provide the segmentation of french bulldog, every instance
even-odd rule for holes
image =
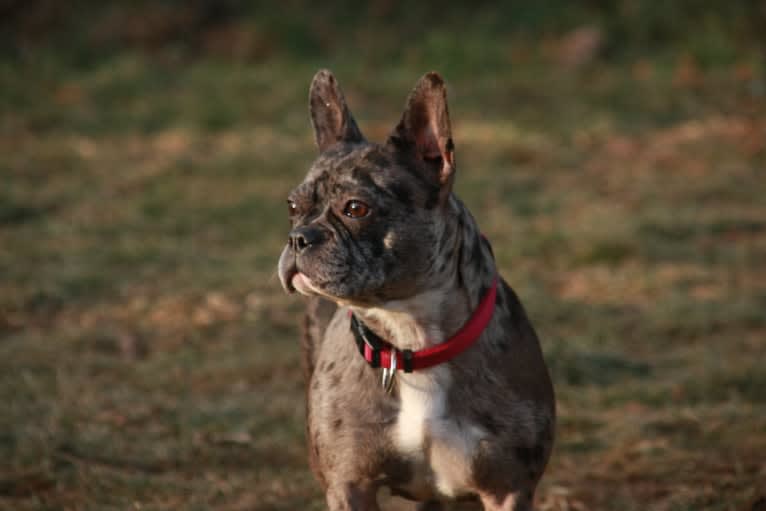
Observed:
[[[287,203],[292,228],[279,261],[279,277],[285,290],[309,297],[302,347],[307,386],[307,435],[311,468],[323,487],[329,510],[378,510],[378,489],[388,487],[392,494],[419,502],[419,509],[447,509],[451,502],[468,501],[487,510],[532,510],[535,490],[550,457],[555,430],[555,398],[538,339],[516,294],[498,274],[492,251],[469,211],[453,192],[456,163],[444,81],[435,71],[422,76],[409,95],[402,118],[382,145],[365,140],[331,72],[320,70],[310,84],[310,115],[319,152],[304,181],[291,191]]]

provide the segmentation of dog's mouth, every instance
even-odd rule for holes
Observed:
[[[318,294],[316,288],[311,279],[301,272],[296,270],[290,277],[289,285],[291,289],[307,296]]]
[[[303,273],[298,270],[296,266],[288,271],[285,281],[287,285],[288,292],[292,293],[297,292],[304,295],[311,295],[316,294],[311,280]]]
[[[278,275],[282,285],[286,292],[292,294],[296,292],[307,296],[316,295],[324,295],[322,291],[305,272],[299,263],[294,253],[289,247],[285,247],[280,258],[278,266]]]
[[[283,285],[286,291],[291,294],[297,292],[306,296],[318,294],[320,293],[309,277],[298,268],[297,264],[293,263],[283,271],[282,278]]]
[[[283,251],[279,261],[277,274],[284,290],[290,294],[298,293],[305,296],[319,296],[338,303],[367,303],[363,296],[349,293],[343,286],[338,286],[331,282],[324,281],[312,271],[313,265],[306,262],[303,265],[288,246]]]

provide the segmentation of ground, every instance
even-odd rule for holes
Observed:
[[[191,60],[177,54],[127,50],[82,66],[56,60],[55,52],[39,51],[34,58],[0,62],[0,403],[0,509],[177,509],[265,510],[323,509],[323,498],[309,471],[303,436],[304,407],[298,343],[302,301],[281,291],[275,265],[288,230],[285,195],[304,175],[315,153],[307,115],[307,87],[317,67],[332,66],[367,137],[381,141],[399,118],[406,93],[420,75],[443,62],[430,53],[407,55],[388,67],[347,58],[221,58],[213,53]],[[535,502],[539,510],[745,510],[766,493],[766,149],[766,100],[763,81],[749,59],[702,67],[686,56],[584,62],[560,52],[527,55],[523,45],[507,52],[503,66],[487,61],[445,66],[459,171],[455,187],[493,244],[502,273],[518,292],[541,338],[557,392],[559,416],[556,447]]]

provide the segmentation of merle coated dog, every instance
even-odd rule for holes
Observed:
[[[288,201],[292,229],[278,265],[283,288],[310,297],[303,346],[307,383],[307,431],[312,469],[324,487],[330,510],[376,510],[378,488],[386,486],[395,494],[420,502],[421,509],[443,509],[452,501],[471,500],[489,510],[526,510],[532,507],[534,493],[552,450],[555,422],[554,393],[538,339],[516,294],[499,275],[489,242],[482,237],[473,217],[453,192],[456,164],[444,83],[437,73],[428,73],[419,80],[407,100],[403,116],[383,145],[366,141],[351,114],[338,83],[330,72],[321,70],[310,86],[310,111],[319,153],[303,182],[290,193]]]

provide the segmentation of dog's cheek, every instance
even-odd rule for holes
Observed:
[[[332,293],[339,297],[352,298],[367,298],[375,293],[380,286],[385,282],[385,273],[383,269],[383,260],[382,253],[376,257],[374,247],[364,241],[352,247],[346,247],[335,252],[328,261],[326,266],[328,270],[328,290],[332,286]]]
[[[351,298],[365,294],[374,280],[371,275],[371,270],[374,274],[374,263],[368,263],[367,258],[347,246],[339,245],[330,245],[312,254],[311,260],[306,265],[306,272],[323,291],[339,298]]]
[[[384,300],[398,298],[412,294],[421,284],[420,264],[419,259],[421,255],[417,244],[398,239],[395,234],[389,233],[382,238],[377,246],[371,246],[368,252],[377,254],[370,258],[360,277],[364,276],[366,291],[377,298]]]
[[[407,274],[411,280],[414,277],[421,277],[426,273],[432,261],[435,242],[427,229],[417,228],[406,226],[396,234],[383,239],[384,259],[387,263],[389,273],[395,272]]]

